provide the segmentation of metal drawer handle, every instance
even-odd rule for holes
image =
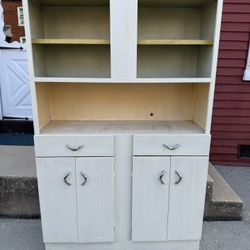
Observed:
[[[172,151],[173,151],[179,148],[181,145],[179,143],[173,146],[170,146],[166,144],[163,144],[163,146]]]
[[[70,170],[69,173],[68,171],[64,177],[64,182],[69,186],[71,186],[71,184],[68,180],[68,179],[71,175],[71,174]]]
[[[67,144],[65,146],[70,150],[74,152],[78,151],[84,147],[84,145],[76,146],[78,147],[73,147]]]
[[[83,181],[81,185],[83,186],[87,183],[88,179],[85,173],[81,171],[80,173],[83,178]]]
[[[176,180],[175,185],[177,185],[181,182],[183,178],[180,173],[176,170],[175,172],[178,178],[178,180]]]
[[[165,174],[168,172],[165,170],[163,170],[160,175],[159,179],[161,183],[161,184],[165,185],[166,183],[164,180]]]

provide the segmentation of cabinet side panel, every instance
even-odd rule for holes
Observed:
[[[202,231],[202,227],[206,186],[208,166],[208,157],[172,157],[171,160],[170,189],[169,209],[168,224],[168,240],[200,240]]]
[[[75,190],[76,186],[75,181],[75,158],[38,158],[36,162],[37,166],[37,170],[39,193],[43,235],[44,242],[58,243],[63,242],[78,242],[77,221],[76,194]],[[67,180],[69,184],[67,185],[64,181],[64,177],[69,173]]]
[[[217,1],[214,1],[212,4],[206,5],[202,8],[201,17],[201,24],[200,39],[214,39],[215,27],[216,17]]]
[[[37,102],[38,113],[39,119],[39,128],[41,129],[49,122],[50,118],[50,105],[48,88],[50,87],[45,84],[44,85],[40,84],[36,84]]]
[[[206,123],[207,109],[208,101],[209,85],[197,84],[195,85],[194,86],[194,106],[193,117],[193,121],[200,126],[205,129]]]
[[[114,242],[114,162],[113,158],[77,158],[76,162],[77,184],[78,219],[79,229],[79,236],[80,242]]]
[[[168,157],[155,158],[145,157],[134,157],[133,164],[133,187],[132,210],[132,241],[165,241],[167,236],[167,225],[168,203],[169,181],[170,158]],[[161,175],[164,183],[161,183]]]
[[[28,1],[29,5],[29,11],[30,17],[29,15],[30,20],[30,24],[31,34],[32,38],[42,38],[44,34],[43,18],[43,14],[42,9],[39,5],[39,4],[34,1]]]

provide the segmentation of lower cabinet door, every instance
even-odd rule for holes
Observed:
[[[115,237],[114,232],[114,160],[110,157],[100,158],[77,158],[76,161],[77,185],[78,218],[79,230],[79,238],[80,242],[113,242]]]
[[[201,236],[202,228],[205,194],[207,178],[208,164],[208,157],[171,157],[171,175],[169,209],[168,234],[168,240],[200,240]]]
[[[133,164],[133,178],[132,213],[132,241],[167,241],[167,230],[169,189],[170,160],[170,157],[134,157]]]
[[[75,158],[37,158],[37,174],[38,178],[39,194],[41,213],[43,233],[44,242],[78,242],[77,221],[76,190],[75,169]]]

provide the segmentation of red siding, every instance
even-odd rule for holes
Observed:
[[[224,0],[221,35],[216,84],[215,98],[214,105],[212,127],[212,141],[210,161],[217,164],[240,165],[245,165],[250,166],[250,160],[238,159],[238,145],[243,144],[250,145],[250,82],[246,82],[242,80],[248,53],[250,33],[250,0]]]

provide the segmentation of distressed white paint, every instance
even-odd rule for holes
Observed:
[[[132,240],[144,242],[151,241],[167,241],[167,224],[168,210],[169,188],[170,162],[170,157],[134,157],[133,162],[133,183],[132,218]],[[166,182],[162,185],[161,181]]]
[[[39,123],[37,105],[37,101],[36,90],[33,79],[34,79],[34,75],[33,58],[32,50],[31,35],[30,23],[29,10],[28,0],[23,0],[22,5],[23,3],[24,13],[25,31],[26,37],[27,53],[28,61],[28,65],[29,79],[32,103],[33,118],[34,130],[35,134],[39,134],[40,133],[39,128]]]
[[[168,223],[168,240],[201,240],[204,205],[206,186],[208,166],[208,157],[185,157],[171,157],[170,191]],[[182,180],[179,184],[175,184],[179,179],[176,171],[182,176]]]
[[[37,171],[39,192],[39,196],[43,231],[43,238],[45,242],[78,242],[77,219],[76,189],[75,162],[75,158],[49,158],[45,159],[37,158],[36,165],[37,163]],[[71,185],[67,185],[64,181],[65,174],[70,174],[67,180]]]
[[[206,133],[209,134],[211,133],[211,127],[212,117],[213,107],[214,97],[216,78],[217,67],[218,57],[219,48],[220,36],[221,26],[222,16],[223,4],[223,0],[217,0],[217,8],[216,17],[215,28],[214,43],[212,60],[211,67],[211,80],[209,92],[209,96],[207,108],[206,129]]]
[[[133,154],[136,155],[180,155],[184,156],[185,155],[207,155],[209,151],[210,145],[210,135],[186,134],[179,134],[174,135],[170,134],[166,135],[162,134],[163,135],[135,135],[134,137]],[[176,146],[176,149],[171,150],[167,147],[171,148]]]
[[[69,156],[73,157],[74,156],[114,156],[114,137],[111,135],[89,135],[70,135],[66,136],[60,135],[47,136],[41,135],[37,135],[34,137],[36,153],[36,156],[41,157]],[[72,148],[80,148],[74,152],[68,148],[69,146]]]
[[[110,0],[111,20],[111,78],[117,80],[121,79],[132,80],[130,79],[136,80],[136,64],[137,42],[137,0]]]
[[[47,250],[101,250],[125,250],[129,249],[138,250],[193,250],[199,250],[199,241],[180,241],[158,242],[149,242],[145,243],[128,241],[129,240],[125,240],[118,243],[110,244],[49,244],[45,244]]]
[[[201,231],[201,225],[205,193],[206,173],[209,151],[210,135],[204,135],[204,130],[195,126],[188,127],[179,133],[169,125],[169,111],[173,113],[184,125],[183,116],[179,116],[172,107],[181,107],[184,102],[183,98],[177,98],[183,93],[187,94],[186,83],[192,84],[201,83],[214,84],[219,35],[219,29],[221,14],[217,13],[217,17],[214,47],[210,46],[204,53],[195,52],[192,60],[183,59],[180,55],[166,61],[170,68],[161,70],[160,77],[136,79],[137,65],[137,0],[110,0],[111,70],[111,79],[107,78],[108,74],[104,75],[93,74],[86,78],[80,73],[79,68],[71,70],[73,64],[53,58],[53,54],[47,55],[50,61],[47,65],[43,59],[43,49],[36,45],[32,50],[29,15],[33,21],[39,19],[33,11],[29,14],[27,0],[24,1],[29,61],[30,75],[34,108],[35,131],[37,136],[42,131],[42,136],[36,138],[36,155],[43,157],[72,157],[73,161],[81,162],[76,166],[77,184],[73,196],[78,197],[78,207],[77,220],[78,238],[73,241],[65,243],[45,241],[47,250],[83,249],[90,250],[118,250],[122,249],[145,250],[163,250],[167,249],[184,250],[198,250]],[[144,93],[139,87],[133,90],[135,97],[126,89],[127,96],[133,97],[125,100],[123,95],[114,97],[121,99],[114,102],[112,84],[110,88],[108,101],[101,96],[89,95],[83,90],[84,103],[79,97],[82,92],[78,91],[79,84],[72,84],[67,88],[71,95],[65,94],[63,98],[56,94],[66,90],[61,87],[70,82],[75,83],[121,83],[125,84],[142,83],[150,83],[154,87],[154,83],[171,83],[176,86],[181,83],[178,93],[174,92],[175,98],[159,108],[160,98],[153,99],[151,94],[148,99],[152,101],[152,107],[160,109],[164,117],[163,122],[168,123],[163,133],[154,134],[157,129],[149,129],[142,133],[144,127],[137,126],[119,127],[113,129],[109,126],[100,129],[100,123],[91,129],[83,121],[87,111],[94,115],[91,122],[101,121],[104,116],[112,120],[117,120],[114,114],[105,110],[107,103],[111,103],[110,107],[116,107],[120,100],[133,105],[120,110],[121,117],[129,117],[124,115],[132,111],[136,118],[141,117],[142,112],[137,110],[138,105],[146,106],[139,102],[133,109],[134,100]],[[159,187],[155,184],[154,188],[141,198],[136,190],[144,191],[142,183],[150,179],[151,175],[156,175],[162,164],[167,168],[171,168],[169,185],[164,186],[165,192],[156,192],[155,198],[153,192]],[[134,220],[132,224],[132,207],[141,218],[145,217],[145,223],[149,220],[148,216],[160,223],[160,227],[155,226],[155,230],[145,227],[143,231],[137,230],[132,239],[132,225],[142,226]],[[201,1],[193,0],[187,1],[181,0],[169,1],[167,7],[200,7]],[[87,147],[76,153],[65,151],[65,143],[80,146],[83,142],[83,137]],[[158,203],[162,209],[156,215],[152,211],[156,203],[145,200],[149,197],[156,199],[158,194],[162,196],[166,193],[161,204],[158,198]],[[61,120],[61,128],[53,126],[54,104],[55,100],[61,116],[57,116],[57,120]],[[145,159],[141,165],[135,164],[135,170],[142,168],[143,175],[138,171],[132,180],[133,155],[138,159]],[[174,170],[178,168],[185,177],[178,188],[173,183],[176,177]],[[213,85],[209,95],[209,106],[204,123],[209,124],[212,106]],[[214,29],[210,27],[210,22],[205,21],[204,32],[199,33],[204,37],[213,35]],[[82,179],[78,171],[83,169],[89,177],[86,186],[79,186]],[[40,26],[35,24],[31,35],[46,36]],[[163,143],[173,146],[180,142],[180,147],[176,151],[163,148]],[[195,102],[192,96],[190,104],[190,109],[197,113],[204,113],[203,109],[197,109],[193,106]],[[109,179],[113,179],[113,168],[111,162],[106,164],[106,159],[112,161],[113,155],[115,164],[114,183]],[[65,67],[60,71],[52,65],[55,61],[59,63]],[[160,54],[167,50],[168,55],[172,50],[157,48],[160,58],[165,57]],[[37,106],[37,95],[39,103],[39,115],[42,122],[39,129]],[[81,53],[75,54],[79,63],[84,52],[80,49]],[[73,62],[74,57],[69,48],[67,57]],[[202,67],[196,67],[198,63],[197,58],[200,53]],[[218,0],[218,7],[216,11],[221,12],[222,1]],[[81,122],[76,126],[71,126],[73,119]],[[185,201],[187,195],[193,203],[186,205]],[[139,197],[149,204],[145,207],[139,201]],[[163,1],[156,1],[155,6],[164,6]],[[152,65],[163,66],[156,60],[151,61]],[[166,221],[160,220],[159,214],[165,214]],[[36,75],[42,77],[34,77],[33,55],[35,64]],[[47,199],[41,202],[42,206],[48,206]],[[78,5],[80,0],[74,0],[71,5]],[[109,209],[110,214],[104,218],[103,214]],[[150,67],[150,71],[159,70],[158,67]],[[101,227],[97,227],[102,220],[106,220]],[[147,48],[148,52],[153,53],[155,49]],[[111,136],[112,142],[108,141],[105,136]],[[210,133],[210,127],[207,126],[206,134]],[[191,111],[189,120],[195,117]],[[115,233],[111,229],[115,221]],[[145,90],[147,84],[139,86]],[[172,156],[172,167],[168,164]],[[112,217],[112,202],[114,202],[114,208]],[[43,3],[53,1],[54,0],[43,0]],[[183,32],[180,24],[178,32]],[[185,50],[181,47],[177,54]],[[213,61],[210,55],[213,48]],[[211,79],[209,73],[213,66]],[[51,206],[58,208],[52,201]],[[57,228],[60,233],[60,221]],[[97,107],[97,102],[104,104]],[[104,207],[101,212],[97,207]],[[90,67],[95,73],[99,71]],[[62,77],[45,77],[50,75]],[[49,130],[51,123],[53,128],[46,134]],[[39,182],[46,183],[45,178]],[[146,115],[150,114],[151,106]],[[64,0],[60,5],[66,5]],[[156,167],[152,162],[157,161]],[[107,188],[101,189],[102,184]],[[72,96],[73,91],[78,94]],[[178,220],[177,213],[182,220]],[[108,73],[105,68],[102,72]],[[138,241],[140,237],[144,242]],[[149,2],[144,0],[144,5]],[[189,52],[196,49],[190,48]],[[46,66],[51,65],[46,71]],[[101,206],[97,201],[102,201]],[[88,215],[88,220],[83,219]],[[91,210],[89,205],[95,208]],[[187,206],[187,212],[183,209]],[[105,54],[100,52],[101,57]],[[89,188],[90,192],[85,192]],[[153,238],[157,241],[152,242]]]
[[[114,216],[114,159],[109,157],[105,158],[77,158],[76,161],[77,187],[78,220],[79,236],[79,242],[113,242],[115,238],[114,225],[115,225]],[[81,175],[84,174],[85,178]]]
[[[32,118],[32,109],[30,91],[28,70],[27,59],[27,55],[26,51],[12,50],[0,50],[0,61],[1,65],[0,70],[0,78],[1,96],[2,102],[3,116],[9,117],[26,118]]]
[[[202,83],[206,84],[210,83],[210,78],[180,78],[148,78],[128,79],[118,79],[98,78],[78,78],[48,77],[35,77],[34,82],[41,83],[93,83],[112,83],[117,84],[124,83],[128,84],[147,83],[157,83],[168,84],[175,83],[179,84],[196,83]]]

